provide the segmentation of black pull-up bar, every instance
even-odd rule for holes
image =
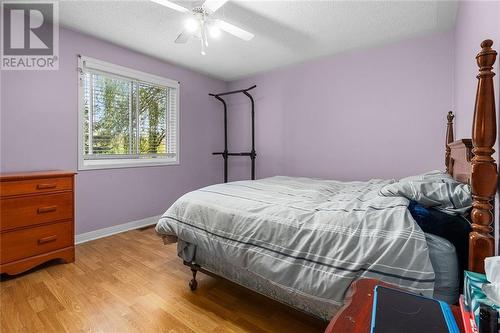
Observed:
[[[249,91],[257,87],[254,85],[249,88],[240,90],[238,90],[227,92],[215,94],[211,94],[211,93],[208,95],[216,97],[217,96],[221,96],[233,94],[240,93],[244,93]]]
[[[224,182],[226,183],[228,180],[228,156],[246,156],[250,157],[251,161],[251,179],[255,181],[255,160],[256,156],[255,147],[255,125],[254,127],[255,115],[254,108],[255,106],[253,97],[247,92],[257,87],[254,85],[249,88],[245,89],[215,94],[210,93],[209,95],[214,97],[218,100],[222,102],[224,109],[224,152],[214,152],[213,155],[222,155],[224,162]],[[239,93],[243,93],[250,99],[251,103],[251,119],[252,123],[251,134],[252,138],[251,145],[251,152],[241,152],[237,153],[233,152],[232,153],[228,152],[228,146],[227,123],[227,105],[224,99],[221,98],[221,96],[229,95]]]

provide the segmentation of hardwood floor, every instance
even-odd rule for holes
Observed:
[[[180,332],[323,332],[327,324],[222,279],[215,279],[198,273],[198,291],[191,292],[188,287],[190,272],[176,255],[176,244],[164,246],[152,228],[135,230],[86,243],[76,246],[76,263],[58,265],[46,264],[18,277],[3,277],[0,286],[1,332]]]

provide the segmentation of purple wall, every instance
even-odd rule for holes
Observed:
[[[444,167],[444,154],[445,118],[452,105],[453,36],[451,32],[415,39],[377,48],[352,52],[277,70],[230,83],[228,88],[237,89],[256,84],[256,122],[257,178],[278,174],[296,176],[309,176],[345,180],[350,179],[391,178],[404,176]],[[241,98],[235,98],[230,102],[232,150],[239,150],[248,147],[249,138],[248,102]],[[249,161],[239,159],[232,162],[232,179],[248,178]]]
[[[210,154],[223,147],[221,104],[207,96],[208,92],[242,88],[255,84],[256,116],[257,178],[278,174],[343,179],[395,178],[443,167],[443,147],[446,111],[453,109],[456,113],[456,137],[470,137],[477,69],[473,59],[481,40],[487,37],[494,39],[497,50],[500,45],[500,2],[462,2],[459,8],[456,31],[418,38],[380,47],[346,53],[256,75],[229,84],[63,28],[60,35],[60,71],[9,71],[1,73],[1,155],[0,168],[2,172],[54,169],[77,169],[77,53],[181,81],[181,165],[173,166],[83,171],[77,177],[77,234],[162,213],[168,205],[184,192],[222,180],[222,160]],[[230,151],[247,151],[250,141],[249,102],[244,96],[229,98]],[[230,180],[249,178],[249,161],[245,158],[233,158],[230,164]]]
[[[480,45],[481,41],[488,38],[493,40],[495,49],[500,52],[500,1],[465,1],[460,3],[457,19],[455,33],[455,50],[453,107],[456,113],[456,138],[471,137],[472,120],[474,111],[475,95],[477,84],[476,76],[479,68],[474,60],[475,56],[480,49]],[[500,130],[500,110],[499,106],[500,96],[500,57],[498,57],[494,68],[496,74],[495,81],[497,113],[497,126]],[[495,226],[497,233],[497,250],[499,247],[500,230],[499,217],[499,195],[497,195],[496,206],[496,219]],[[496,160],[500,165],[500,146],[498,142],[500,135],[497,135],[497,142],[496,147],[497,153]]]
[[[60,69],[56,71],[5,71],[1,73],[1,172],[9,172],[54,169],[77,170],[77,55],[80,54],[181,81],[180,116],[180,166],[149,167],[91,171],[82,171],[77,175],[76,208],[76,224],[77,234],[160,214],[183,193],[221,180],[221,164],[218,159],[212,158],[211,153],[222,145],[222,115],[218,104],[208,96],[209,92],[226,90],[226,83],[128,50],[69,30],[60,29]]]
[[[493,47],[500,52],[500,1],[462,1],[459,5],[455,31],[455,52],[454,75],[454,94],[453,103],[456,116],[456,137],[471,137],[472,120],[474,111],[475,95],[477,84],[476,76],[478,72],[478,67],[474,59],[480,48],[480,43],[485,39],[492,39],[494,43]],[[495,78],[497,96],[500,96],[500,88],[499,84],[500,80],[499,66],[500,58],[497,59],[494,70],[497,74]],[[497,107],[498,103],[500,98],[497,98]]]

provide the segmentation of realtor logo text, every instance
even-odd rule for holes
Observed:
[[[58,14],[58,6],[57,2],[10,2],[6,1],[1,3],[1,15],[2,19],[1,30],[1,58],[0,66],[2,70],[53,70],[58,69],[58,49],[59,43]]]

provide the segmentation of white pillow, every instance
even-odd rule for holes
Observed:
[[[454,246],[448,241],[442,238],[432,234],[426,233],[425,235],[429,251],[429,257],[435,273],[434,298],[444,301],[450,304],[454,304],[458,301],[459,293],[459,272],[457,254]]]

